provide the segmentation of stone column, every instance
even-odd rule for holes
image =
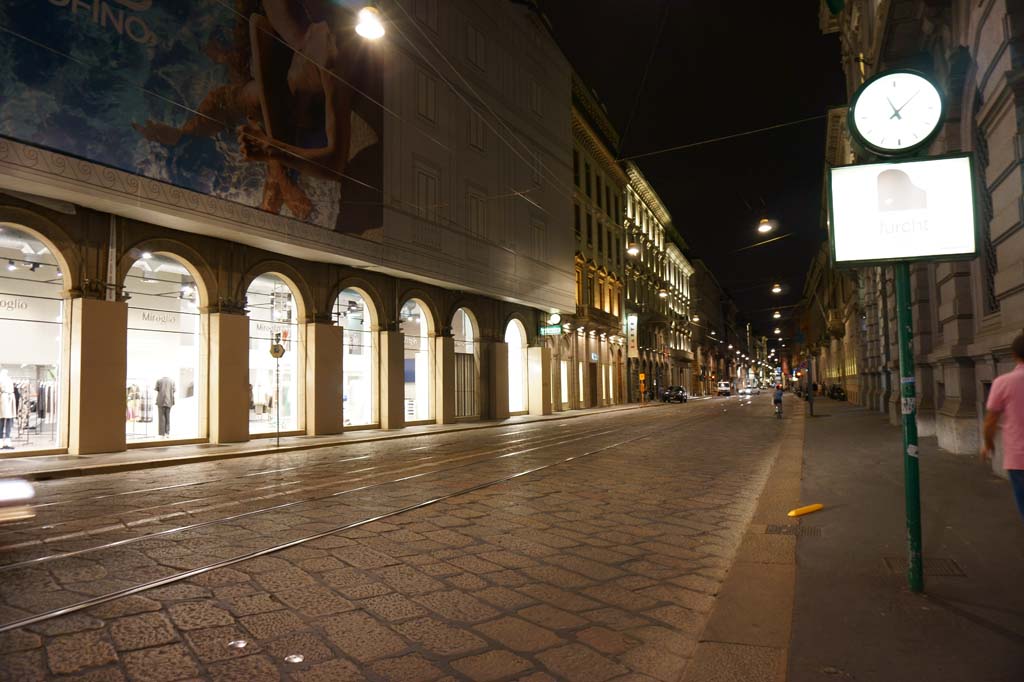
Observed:
[[[124,451],[126,444],[125,430],[127,339],[127,303],[123,301],[110,301],[88,298],[74,298],[69,301],[70,314],[69,425],[68,452],[75,455]]]
[[[381,331],[379,349],[380,371],[380,424],[382,429],[399,429],[405,426],[404,405],[405,382],[404,377],[404,335],[399,331]]]
[[[456,408],[455,375],[455,359],[454,338],[449,335],[444,336],[438,336],[433,339],[434,345],[435,378],[434,383],[435,421],[439,424],[450,424],[455,422]]]
[[[509,405],[508,347],[504,341],[488,341],[482,343],[482,354],[487,380],[486,392],[488,407],[486,417],[492,419],[506,419],[510,416]]]
[[[529,391],[528,402],[529,414],[534,415],[547,415],[552,413],[552,400],[551,369],[552,364],[550,347],[528,347],[528,385]]]
[[[341,433],[343,429],[343,350],[344,332],[343,328],[327,322],[309,322],[305,328],[306,344],[306,426],[308,435],[325,435]]]
[[[209,342],[210,355],[209,360],[209,439],[214,443],[244,442],[249,440],[249,317],[241,312],[210,312],[208,316]]]

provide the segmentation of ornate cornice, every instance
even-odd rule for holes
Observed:
[[[625,173],[629,179],[629,183],[641,198],[654,213],[659,222],[668,230],[672,222],[671,216],[652,186],[649,184],[637,165],[631,161],[625,161]]]
[[[594,123],[612,146],[618,147],[620,140],[619,136],[595,96],[577,74],[573,73],[572,80],[572,97],[574,108],[579,107],[588,119]]]
[[[627,183],[628,179],[622,169],[616,161],[614,154],[603,144],[594,130],[574,106],[571,115],[571,121],[574,138],[601,166],[605,173],[612,177],[618,184],[624,187]]]

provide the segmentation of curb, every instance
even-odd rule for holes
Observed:
[[[81,465],[42,471],[16,472],[0,475],[0,477],[19,478],[34,481],[46,481],[139,470],[152,469],[263,455],[394,440],[505,427],[606,415],[610,412],[619,412],[663,406],[662,402],[642,405],[632,404],[626,407],[618,406],[605,410],[560,416],[546,416],[509,423],[504,421],[484,422],[468,426],[459,426],[426,432],[402,432],[363,438],[307,443],[299,443],[278,447],[265,447],[248,450],[180,456],[163,459],[141,460],[105,464]]]

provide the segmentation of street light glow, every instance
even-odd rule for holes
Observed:
[[[640,251],[638,244],[634,242],[630,242],[627,246],[626,253],[630,256],[637,256]]]
[[[774,329],[774,333],[777,335],[781,334],[781,330],[778,327]]]
[[[358,12],[358,22],[355,29],[360,36],[369,40],[376,40],[384,36],[385,32],[380,13],[376,8],[367,6],[362,9]]]
[[[779,311],[775,311],[773,314],[773,319],[780,319],[781,317],[781,312]]]
[[[762,218],[760,221],[757,229],[759,233],[765,234],[772,231],[774,227],[767,218]]]
[[[668,293],[667,289],[661,287],[658,291],[658,296],[663,299],[668,297]]]
[[[772,293],[776,294],[781,293],[782,289],[780,285],[781,284],[775,283],[771,289]]]

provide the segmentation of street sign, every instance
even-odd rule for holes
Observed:
[[[562,331],[561,325],[554,324],[550,325],[541,326],[539,331],[541,336],[553,336],[560,335]]]
[[[644,381],[646,377],[646,374],[644,373],[639,373],[639,379],[640,381]]]
[[[271,345],[270,349],[270,353],[273,358],[278,359],[284,356],[285,352],[285,346],[276,343]]]

